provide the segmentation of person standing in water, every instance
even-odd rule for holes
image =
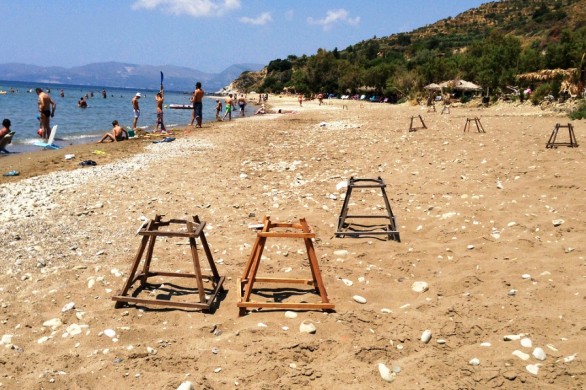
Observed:
[[[40,88],[36,88],[36,92],[38,96],[38,107],[40,114],[40,121],[42,133],[42,137],[46,143],[50,135],[50,118],[54,117],[55,110],[56,108],[56,104],[51,97]]]
[[[140,116],[140,112],[139,101],[142,95],[140,93],[136,93],[135,97],[132,100],[133,113],[134,117],[132,127],[135,131],[137,127],[137,123]]]
[[[191,99],[193,103],[193,110],[191,124],[192,126],[195,120],[196,122],[196,127],[201,128],[202,126],[202,117],[203,105],[202,100],[205,93],[202,87],[201,82],[196,82],[196,88]]]
[[[162,86],[161,85],[161,90],[155,95],[156,105],[157,117],[154,131],[158,131],[160,125],[160,131],[166,131],[163,118],[164,113],[163,112],[164,94],[164,90]]]

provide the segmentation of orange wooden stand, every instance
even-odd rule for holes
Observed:
[[[239,315],[244,315],[247,309],[256,308],[314,310],[333,310],[335,305],[329,302],[325,287],[323,283],[312,240],[315,236],[305,219],[301,218],[299,223],[272,223],[269,216],[264,216],[262,230],[258,233],[249,258],[242,276],[237,281],[237,287],[240,297],[237,307],[239,307]],[[313,279],[276,278],[264,277],[256,277],[267,238],[301,238],[304,242]],[[317,303],[299,302],[264,302],[250,301],[253,290],[257,292],[263,290],[254,287],[256,283],[287,284],[299,284],[313,286],[313,290],[321,297],[321,302]],[[274,231],[275,228],[285,229],[285,231]]]
[[[223,287],[224,277],[220,277],[213,260],[212,255],[203,231],[206,223],[199,220],[198,216],[193,216],[193,221],[172,219],[164,222],[161,215],[156,215],[155,220],[149,220],[137,233],[143,237],[137,253],[132,264],[129,276],[122,289],[112,300],[116,301],[116,308],[121,307],[123,303],[147,304],[196,309],[209,310],[219,293],[224,291]],[[139,289],[135,290],[133,296],[127,296],[132,284],[139,280],[142,288],[148,287],[148,277],[161,276],[184,278],[195,278],[196,280],[199,302],[181,302],[159,299],[146,299],[137,297]],[[183,237],[189,239],[192,260],[195,273],[166,272],[152,271],[150,269],[156,238],[161,237]],[[199,237],[213,275],[207,276],[202,275],[195,238]],[[167,227],[171,225],[184,225],[187,230],[173,231],[160,231],[159,227]],[[176,295],[186,295],[193,292],[193,288],[187,291],[174,289],[169,291],[169,296]],[[207,290],[210,294],[206,300],[206,291],[204,287],[204,278],[212,282],[212,286]],[[146,255],[142,271],[137,274],[138,269],[146,249]]]

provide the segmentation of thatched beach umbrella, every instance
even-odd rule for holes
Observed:
[[[438,91],[442,89],[443,88],[439,85],[435,83],[432,83],[424,87],[425,90],[434,91]]]

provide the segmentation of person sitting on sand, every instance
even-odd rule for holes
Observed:
[[[266,105],[262,104],[261,108],[260,108],[256,111],[254,115],[261,115],[266,114],[266,111],[265,106]]]
[[[11,143],[10,142],[9,138],[4,138],[10,133],[11,133],[10,127],[12,122],[8,119],[4,119],[2,122],[2,129],[0,129],[0,151],[7,153],[10,153],[5,149],[6,145],[6,144]]]
[[[117,120],[114,120],[112,123],[113,128],[111,133],[106,133],[98,143],[101,143],[108,139],[112,142],[116,142],[126,140],[128,139],[128,132],[120,126]]]

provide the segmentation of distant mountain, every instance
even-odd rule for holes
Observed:
[[[166,90],[183,91],[192,91],[197,80],[202,82],[204,89],[210,92],[216,91],[229,84],[244,71],[256,71],[262,69],[263,65],[259,64],[236,64],[229,67],[220,73],[207,73],[185,67],[171,65],[153,66],[112,62],[104,63],[95,63],[72,68],[54,67],[46,67],[15,63],[0,64],[0,80],[13,81],[27,81],[48,84],[67,84],[84,85],[100,87],[114,87],[148,89],[155,89],[159,87],[160,77],[160,71],[164,72],[164,82]]]

